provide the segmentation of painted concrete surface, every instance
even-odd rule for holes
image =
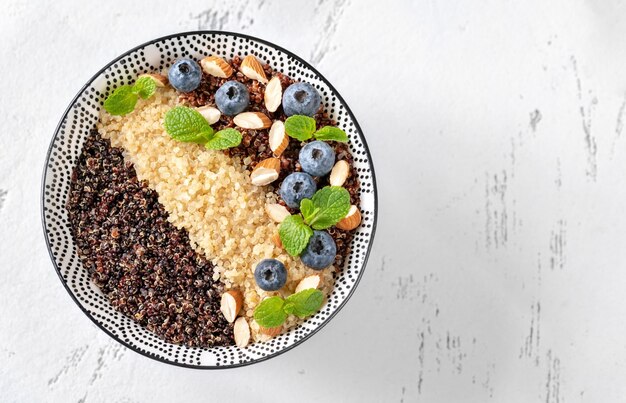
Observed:
[[[626,247],[626,183],[626,117],[626,4],[618,1],[379,1],[203,1],[97,2],[3,0],[0,16],[2,75],[0,158],[0,402],[171,402],[175,401],[334,402],[617,402],[626,400]],[[56,277],[43,242],[39,211],[40,174],[49,139],[68,102],[88,78],[116,55],[154,37],[195,29],[218,29],[242,32],[272,41],[307,59],[333,83],[351,106],[367,137],[376,164],[380,197],[379,227],[366,273],[354,297],[330,325],[297,349],[262,364],[235,370],[205,372],[178,368],[152,361],[120,346],[95,327],[72,302]]]

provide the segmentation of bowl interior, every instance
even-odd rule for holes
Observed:
[[[79,92],[66,111],[57,128],[49,149],[44,171],[42,208],[44,232],[52,260],[62,282],[74,300],[90,319],[112,337],[133,350],[160,361],[195,368],[218,368],[245,365],[275,356],[299,344],[318,330],[336,314],[354,290],[362,274],[371,245],[376,223],[376,189],[373,169],[365,140],[357,123],[344,101],[332,86],[316,71],[303,60],[283,49],[261,40],[237,34],[221,32],[191,32],[161,38],[147,43],[127,52],[113,61],[94,76]],[[199,59],[212,53],[228,59],[250,53],[293,78],[311,83],[320,91],[327,111],[348,134],[357,172],[361,183],[361,196],[363,222],[354,237],[350,254],[327,303],[320,312],[289,332],[264,343],[255,343],[244,349],[234,347],[192,348],[164,342],[129,318],[114,310],[102,292],[91,281],[79,258],[72,238],[65,206],[68,196],[71,172],[76,163],[86,136],[95,125],[105,96],[118,86],[133,82],[139,74],[159,70],[169,66],[176,58],[187,57]]]

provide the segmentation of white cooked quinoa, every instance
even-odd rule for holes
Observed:
[[[191,143],[181,143],[170,138],[163,128],[163,121],[166,111],[179,104],[176,90],[167,88],[158,90],[150,100],[139,100],[134,111],[124,117],[112,116],[103,111],[97,127],[103,137],[110,139],[112,146],[123,148],[126,159],[133,163],[139,179],[148,181],[149,187],[157,191],[159,201],[169,214],[169,220],[175,227],[187,230],[192,245],[196,251],[205,255],[216,267],[216,274],[225,285],[225,289],[239,289],[244,295],[242,314],[247,318],[255,342],[268,338],[259,333],[259,327],[253,319],[253,310],[264,297],[275,295],[291,295],[301,279],[309,274],[320,274],[322,278],[321,289],[327,297],[332,288],[334,265],[320,272],[305,267],[298,258],[293,258],[272,242],[271,238],[278,230],[278,226],[265,213],[265,203],[276,201],[276,196],[269,187],[258,187],[251,184],[249,174],[238,159],[226,156],[222,151],[207,150],[202,146]],[[288,272],[287,284],[278,292],[265,292],[256,285],[253,273],[258,262],[265,258],[274,258],[283,262]],[[284,331],[302,322],[291,316],[283,326]]]

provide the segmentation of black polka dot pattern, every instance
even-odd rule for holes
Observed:
[[[42,194],[43,223],[47,243],[52,260],[62,282],[72,297],[89,318],[115,339],[139,353],[160,361],[182,366],[198,368],[222,368],[245,365],[266,359],[292,348],[313,334],[333,316],[347,300],[358,283],[365,265],[375,230],[377,197],[373,169],[365,140],[357,123],[343,100],[330,84],[309,65],[289,52],[266,42],[242,35],[209,31],[181,34],[152,41],[126,53],[99,72],[78,94],[64,115],[55,133],[49,149],[44,175]],[[352,251],[327,303],[320,312],[289,332],[264,343],[255,343],[244,349],[235,347],[191,348],[167,343],[112,308],[107,299],[90,280],[79,259],[72,239],[65,205],[68,195],[71,171],[75,165],[86,136],[97,123],[99,111],[107,94],[120,85],[132,83],[139,74],[168,68],[177,58],[186,57],[197,59],[213,54],[229,59],[237,55],[244,56],[250,53],[276,69],[296,79],[309,82],[318,89],[330,114],[348,134],[358,176],[361,183],[362,223],[353,240]]]

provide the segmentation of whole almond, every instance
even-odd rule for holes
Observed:
[[[225,292],[222,296],[220,309],[226,320],[230,323],[234,322],[242,307],[243,303],[243,296],[241,292],[237,290],[230,290]]]
[[[356,228],[360,225],[362,219],[361,214],[359,210],[355,205],[351,205],[348,214],[340,221],[335,225],[339,228],[343,230],[352,230]]]
[[[160,74],[152,73],[145,73],[147,74],[142,74],[138,76],[138,78],[147,77],[149,77],[153,79],[157,87],[163,87],[168,84],[168,78]]]
[[[234,324],[233,331],[234,335],[235,343],[237,347],[242,348],[246,347],[249,343],[250,339],[250,329],[247,320],[243,317],[238,317]]]
[[[233,69],[226,61],[219,57],[215,56],[209,56],[204,58],[199,62],[204,72],[210,75],[221,78],[226,78],[230,77],[233,73]]]
[[[279,335],[282,331],[282,326],[279,326],[270,328],[260,327],[260,333],[271,337],[275,337]]]
[[[280,156],[284,151],[287,147],[289,143],[289,136],[285,132],[284,124],[281,120],[276,120],[272,125],[269,132],[269,144],[270,148],[276,156]]]
[[[260,62],[252,55],[247,55],[243,60],[240,66],[240,70],[243,74],[249,78],[257,80],[265,85],[268,81],[262,66]]]
[[[207,121],[211,126],[213,124],[220,120],[221,115],[221,113],[217,108],[210,106],[206,105],[196,108],[196,109]]]
[[[269,217],[273,219],[274,221],[278,223],[282,222],[285,218],[289,216],[290,214],[286,207],[282,205],[275,203],[268,203],[264,206]]]
[[[264,100],[266,108],[269,112],[275,112],[281,104],[282,100],[282,88],[280,80],[278,76],[274,76],[268,83],[265,89],[264,96]]]
[[[305,277],[299,282],[295,290],[295,293],[308,289],[317,289],[321,283],[321,276],[318,274],[314,274]]]
[[[270,119],[267,116],[260,112],[244,112],[239,114],[234,117],[233,121],[238,127],[246,129],[256,129],[254,130],[269,128],[272,123]]]
[[[338,160],[334,166],[330,174],[329,180],[330,186],[342,186],[345,182],[349,175],[350,167],[347,161],[343,160]]]
[[[259,162],[253,170],[250,175],[251,181],[253,185],[259,186],[263,186],[268,184],[278,179],[280,171],[280,159],[271,157],[266,159]]]

